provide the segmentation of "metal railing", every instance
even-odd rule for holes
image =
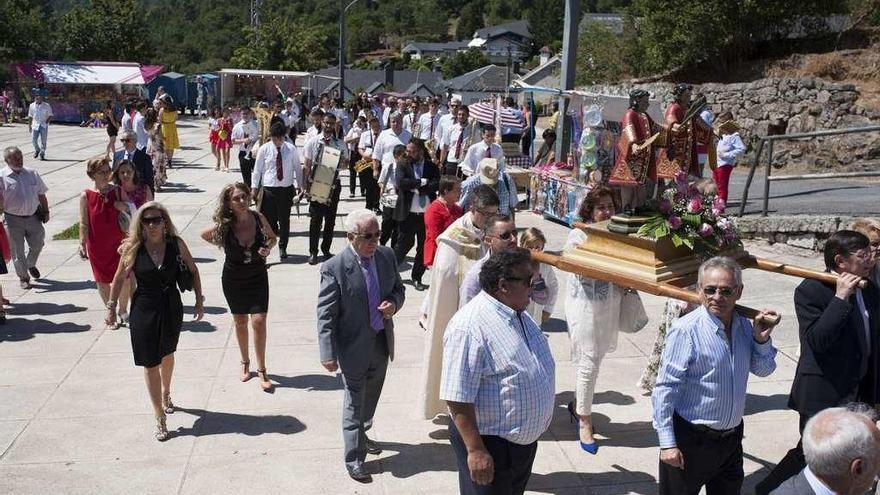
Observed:
[[[805,180],[880,176],[880,171],[871,171],[840,173],[825,173],[794,175],[786,175],[772,176],[773,145],[775,141],[791,140],[848,134],[874,132],[880,131],[880,126],[866,126],[864,127],[816,131],[812,132],[787,134],[767,136],[760,138],[755,156],[749,172],[740,203],[739,216],[743,216],[748,199],[749,189],[760,162],[765,143],[768,143],[768,158],[766,163],[763,201],[761,216],[767,216],[769,205],[770,185],[771,181],[794,180]]]

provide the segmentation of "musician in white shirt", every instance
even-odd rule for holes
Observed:
[[[292,141],[295,141],[297,132],[296,127],[299,120],[299,108],[292,99],[287,99],[285,102],[285,109],[278,114],[284,122],[288,129],[288,135]]]
[[[253,145],[258,140],[259,134],[259,129],[256,122],[253,118],[252,110],[246,106],[241,106],[241,120],[233,127],[231,138],[234,144],[239,146],[238,158],[242,177],[244,184],[251,184],[252,180],[252,174],[255,162],[252,150]]]
[[[390,117],[391,127],[383,131],[380,135],[373,150],[372,158],[374,165],[374,176],[378,178],[383,166],[388,165],[394,166],[395,162],[393,154],[394,147],[397,145],[406,145],[411,138],[410,133],[402,128],[402,115],[398,112],[394,112]]]
[[[382,132],[381,125],[378,117],[372,114],[368,120],[368,129],[361,133],[358,145],[358,152],[362,157],[374,159],[373,150]],[[359,173],[359,177],[362,185],[365,189],[366,201],[365,208],[375,211],[379,211],[380,205],[380,193],[376,175],[374,175],[375,161],[374,162],[374,167],[367,168]]]
[[[354,124],[345,136],[344,140],[348,148],[350,157],[348,161],[349,179],[349,186],[350,198],[354,198],[355,194],[357,178],[357,174],[355,170],[355,166],[362,156],[358,151],[358,145],[362,134],[366,129],[366,120],[362,117],[357,117]],[[363,182],[361,182],[361,195],[365,195],[365,187]]]
[[[495,143],[496,129],[494,125],[489,124],[483,126],[481,141],[470,146],[463,161],[459,162],[460,169],[467,175],[471,175],[475,173],[480,160],[487,158],[503,159],[503,151],[501,146]]]
[[[457,110],[457,120],[446,129],[441,140],[441,150],[440,161],[443,165],[443,175],[460,175],[458,167],[468,150],[470,143],[467,137],[472,133],[474,124],[469,121],[469,107],[463,106]]]
[[[343,140],[336,138],[337,121],[335,114],[327,112],[324,116],[321,128],[322,134],[307,140],[304,147],[306,184],[307,190],[312,187],[313,169],[321,165],[322,156],[326,147],[338,149],[340,153],[339,163],[336,168],[333,181],[332,189],[328,198],[319,198],[313,194],[309,206],[310,215],[309,238],[309,264],[314,265],[318,263],[317,257],[319,238],[321,250],[325,261],[332,257],[330,250],[335,226],[336,214],[339,201],[341,186],[339,179],[339,167],[348,160],[348,149]]]
[[[439,107],[439,103],[436,99],[432,99],[429,103],[429,111],[421,115],[418,120],[419,128],[419,133],[416,137],[426,142],[434,138],[439,129],[439,124],[440,116],[438,112]]]
[[[256,156],[252,179],[252,188],[257,198],[257,193],[262,187],[263,193],[260,211],[266,218],[278,238],[281,259],[287,258],[287,247],[290,228],[290,215],[295,189],[303,184],[303,167],[298,148],[286,139],[287,130],[283,123],[277,122],[270,127],[270,140],[260,147]]]
[[[312,122],[312,126],[309,127],[306,132],[306,141],[317,136],[321,135],[323,123],[323,120],[325,113],[321,108],[316,108],[311,111],[310,115],[310,119]]]
[[[437,145],[438,150],[441,149],[442,142],[444,135],[458,120],[458,111],[461,106],[461,101],[457,98],[452,98],[449,102],[449,112],[441,114],[438,124],[438,129],[436,130],[434,138]],[[440,164],[442,167],[442,162]]]

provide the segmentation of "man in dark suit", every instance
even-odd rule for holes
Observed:
[[[802,471],[779,486],[771,495],[825,495],[830,494],[851,495],[863,495],[868,491],[880,470],[880,432],[874,422],[873,410],[866,405],[858,405],[851,409],[839,407],[825,409],[813,416],[807,423],[803,432],[803,451],[808,465]]]
[[[854,231],[842,230],[832,235],[825,244],[824,255],[826,269],[839,275],[836,286],[827,285],[816,280],[806,279],[796,289],[794,300],[798,320],[801,353],[791,391],[788,405],[799,412],[801,433],[810,418],[821,410],[854,402],[863,402],[873,407],[877,402],[878,356],[880,352],[880,311],[876,286],[870,284],[864,289],[859,288],[860,281],[869,277],[874,266],[874,261],[867,237]],[[784,481],[800,472],[806,465],[800,441],[756,488],[757,495],[767,495]]]
[[[415,243],[416,253],[413,263],[411,276],[415,290],[422,291],[427,288],[421,280],[426,269],[424,263],[424,248],[426,236],[424,217],[425,208],[435,199],[439,185],[440,173],[438,168],[426,154],[424,144],[421,140],[411,139],[406,146],[408,159],[396,163],[396,174],[398,198],[392,218],[399,224],[399,238],[394,250],[398,264],[402,263]]]
[[[114,171],[121,161],[126,160],[132,163],[138,175],[140,182],[147,184],[151,191],[155,194],[154,179],[154,171],[152,161],[148,154],[144,150],[137,148],[137,135],[132,131],[127,131],[123,133],[121,141],[123,145],[122,149],[115,152],[113,156],[113,162],[112,167]]]
[[[350,477],[362,483],[373,480],[364,465],[366,453],[378,454],[382,451],[377,443],[367,438],[366,431],[370,428],[382,388],[389,359],[394,358],[394,327],[392,317],[403,305],[405,289],[399,276],[393,250],[379,245],[380,228],[374,212],[364,209],[351,212],[344,221],[350,245],[340,253],[322,264],[317,309],[320,356],[322,364],[330,373],[341,370],[345,392],[343,410],[344,460]]]

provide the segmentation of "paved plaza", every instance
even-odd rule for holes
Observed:
[[[396,360],[390,365],[372,436],[385,447],[382,455],[367,457],[374,481],[366,486],[350,480],[342,463],[341,380],[320,367],[316,334],[318,267],[307,265],[307,205],[292,217],[290,258],[279,264],[277,249],[271,254],[267,368],[277,387],[272,395],[261,391],[258,380],[239,382],[239,356],[231,319],[220,285],[223,253],[200,239],[198,233],[208,226],[221,185],[240,178],[234,156],[230,175],[214,171],[204,121],[183,121],[178,125],[182,146],[166,187],[159,195],[197,260],[206,298],[206,314],[203,322],[191,322],[192,292],[182,296],[187,313],[178,349],[172,396],[180,409],[167,417],[172,439],[160,444],[153,437],[154,421],[141,370],[133,365],[128,329],[110,330],[102,322],[104,313],[88,264],[77,256],[77,241],[48,241],[38,265],[45,277],[23,292],[14,274],[2,277],[4,296],[12,301],[6,324],[0,330],[0,493],[29,494],[441,494],[457,494],[457,469],[444,424],[415,417],[424,334],[417,324],[418,307],[426,293],[413,290],[406,269],[407,299],[396,319]],[[573,399],[575,368],[570,364],[561,293],[553,319],[544,326],[556,359],[556,413],[550,429],[541,438],[528,494],[655,494],[659,453],[651,421],[650,399],[635,386],[654,341],[664,299],[644,296],[651,322],[640,334],[621,335],[617,350],[603,361],[593,414],[601,449],[595,457],[582,451],[564,405]],[[777,308],[784,318],[772,336],[779,350],[777,371],[766,378],[751,377],[745,417],[745,494],[797,440],[797,414],[784,408],[797,360],[797,332],[792,297],[798,279],[747,270],[743,305]],[[39,171],[48,185],[52,217],[47,226],[47,239],[78,221],[78,195],[91,184],[85,172],[85,160],[103,151],[107,137],[105,130],[52,125],[46,162],[33,160],[29,132],[21,125],[0,127],[0,146],[21,146],[26,165]],[[560,250],[568,228],[523,211],[516,218],[519,227],[538,226],[548,235],[548,250]],[[749,244],[749,250],[817,269],[820,261]],[[339,209],[341,215],[363,205],[362,198],[349,199],[346,186]],[[333,251],[338,252],[346,246],[340,216]],[[566,289],[560,272],[560,292]]]

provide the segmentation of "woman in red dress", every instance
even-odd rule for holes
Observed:
[[[428,206],[424,215],[426,234],[423,260],[426,267],[432,266],[437,247],[436,240],[455,220],[462,216],[463,210],[457,203],[461,195],[461,182],[456,176],[443,175],[439,183],[439,193],[437,199]]]
[[[80,256],[84,259],[89,259],[99,294],[105,306],[109,298],[110,286],[120,259],[119,248],[125,236],[119,225],[119,213],[115,205],[119,195],[118,188],[110,183],[111,173],[109,158],[89,160],[87,167],[87,174],[94,182],[94,186],[82,192],[80,199]],[[128,304],[120,304],[119,323],[125,322],[128,318],[125,309]],[[128,294],[124,295],[127,301]]]
[[[220,166],[221,156],[217,146],[219,131],[219,123],[222,116],[218,106],[213,106],[210,117],[208,121],[209,127],[209,140],[212,153],[216,160],[215,165],[215,170],[219,170]]]
[[[232,138],[231,136],[233,127],[229,109],[224,109],[222,118],[218,122],[218,137],[217,144],[218,154],[222,157],[223,163],[223,172],[229,172],[230,151],[232,147]]]

